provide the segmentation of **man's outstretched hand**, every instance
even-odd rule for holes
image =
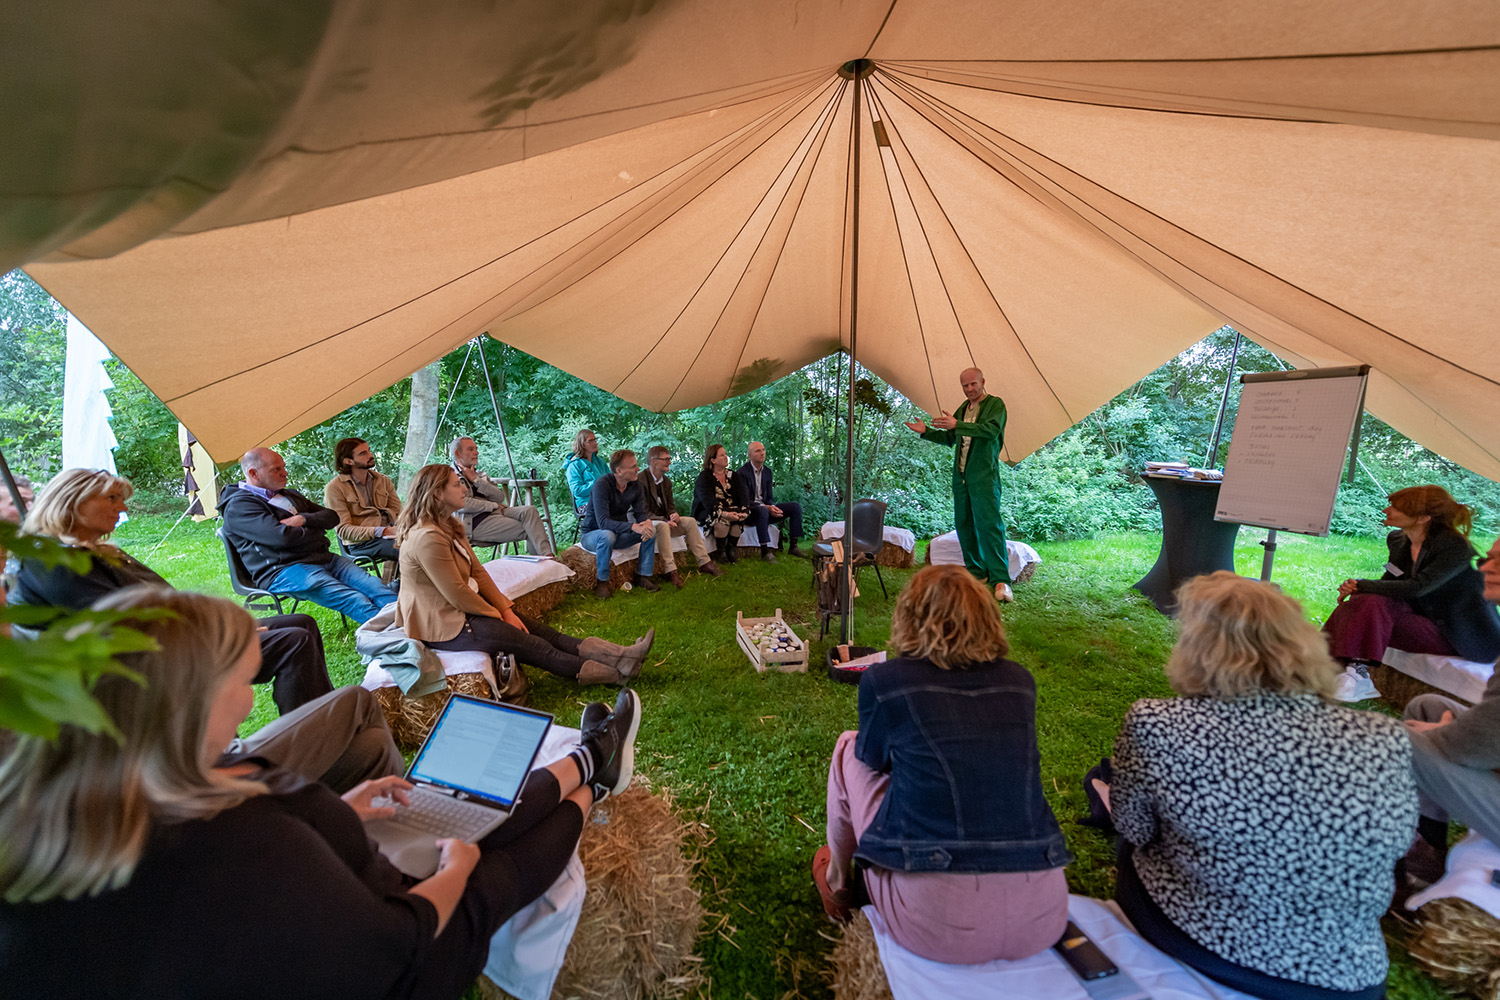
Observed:
[[[925,422],[920,420],[904,422],[906,427],[919,434],[926,433],[927,427]]]

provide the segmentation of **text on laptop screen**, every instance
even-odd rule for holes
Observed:
[[[549,716],[521,711],[502,704],[453,698],[411,768],[409,779],[436,783],[476,794],[509,806],[514,803],[538,747],[551,721]]]

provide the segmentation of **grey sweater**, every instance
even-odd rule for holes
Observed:
[[[1497,665],[1479,702],[1471,709],[1460,714],[1450,723],[1422,734],[1438,753],[1454,763],[1473,768],[1500,770],[1500,665]]]

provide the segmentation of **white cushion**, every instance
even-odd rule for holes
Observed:
[[[1494,664],[1468,661],[1455,657],[1407,652],[1393,648],[1386,649],[1381,660],[1389,667],[1471,703],[1479,701],[1494,670]]]

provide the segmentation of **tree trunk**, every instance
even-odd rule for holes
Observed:
[[[411,379],[411,397],[405,445],[398,482],[398,493],[404,497],[411,479],[416,471],[428,462],[429,449],[433,446],[433,435],[437,428],[442,358],[414,373]]]

